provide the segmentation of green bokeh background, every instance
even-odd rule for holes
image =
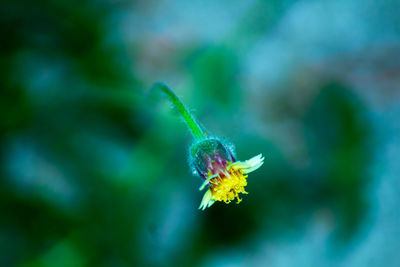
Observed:
[[[312,1],[302,0],[200,1],[126,1],[122,0],[60,1],[2,0],[0,6],[0,266],[42,267],[59,266],[384,266],[400,266],[400,166],[400,77],[400,5],[398,1]],[[217,203],[204,212],[197,210],[203,193],[198,191],[202,179],[193,176],[187,163],[187,150],[192,140],[184,124],[165,97],[148,93],[155,81],[165,82],[180,96],[209,134],[218,136],[235,144],[238,158],[243,161],[262,152],[266,163],[248,178],[247,194],[240,205]]]

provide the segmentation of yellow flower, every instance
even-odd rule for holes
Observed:
[[[238,203],[242,202],[238,194],[247,194],[244,188],[247,184],[247,174],[261,167],[264,161],[264,157],[260,154],[246,161],[236,161],[234,150],[234,146],[216,137],[209,136],[199,125],[188,110],[183,103],[168,86],[162,83],[157,83],[153,85],[153,90],[159,90],[167,96],[181,115],[194,138],[194,142],[190,148],[189,161],[193,169],[193,173],[198,175],[205,180],[200,190],[207,186],[209,187],[203,198],[199,208],[203,210],[211,206],[217,201],[222,201],[228,204],[236,198]]]
[[[204,210],[212,205],[217,201],[222,201],[228,204],[236,198],[237,200],[237,204],[241,202],[241,199],[239,197],[239,193],[247,194],[244,188],[247,184],[247,174],[261,167],[264,161],[264,157],[260,154],[246,161],[237,161],[229,164],[217,174],[212,174],[211,171],[209,176],[200,188],[201,191],[208,183],[209,188],[204,195],[200,205],[198,209]]]
[[[210,137],[200,141],[192,146],[191,153],[193,158],[192,161],[195,172],[199,174],[205,180],[199,190],[203,190],[207,185],[209,188],[203,198],[199,208],[203,210],[211,206],[217,201],[222,201],[227,204],[236,199],[239,204],[241,201],[239,194],[247,194],[244,187],[247,186],[247,174],[261,167],[264,161],[264,157],[260,154],[246,161],[236,161],[232,145],[225,144],[217,138]]]

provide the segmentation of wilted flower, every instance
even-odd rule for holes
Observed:
[[[264,163],[264,157],[260,154],[246,161],[237,161],[235,157],[234,146],[216,137],[211,137],[206,134],[188,111],[179,98],[165,84],[157,83],[152,88],[160,90],[166,94],[182,116],[191,132],[195,140],[193,144],[190,148],[190,163],[193,169],[193,173],[197,174],[205,180],[200,188],[201,191],[208,185],[208,189],[204,195],[199,208],[203,210],[211,206],[217,201],[222,201],[227,204],[237,198],[237,204],[241,202],[239,194],[247,194],[244,188],[247,184],[247,174],[259,168]]]

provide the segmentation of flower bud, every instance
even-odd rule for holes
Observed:
[[[200,176],[206,179],[211,175],[217,174],[225,170],[228,165],[236,161],[233,155],[234,154],[233,147],[222,143],[219,139],[215,138],[208,138],[199,141],[192,145],[191,149],[191,162],[194,169]]]

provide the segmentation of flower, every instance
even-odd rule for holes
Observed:
[[[197,173],[205,180],[199,190],[203,190],[208,185],[208,189],[204,195],[200,205],[199,209],[204,210],[212,205],[217,201],[222,201],[227,204],[236,199],[238,204],[242,201],[239,196],[240,193],[247,194],[244,188],[247,186],[247,174],[259,168],[263,163],[264,157],[260,154],[246,161],[237,161],[234,156],[234,150],[232,145],[225,144],[215,137],[202,139],[191,147],[192,162],[196,174]]]
[[[202,177],[204,181],[199,191],[204,189],[207,185],[209,188],[204,195],[199,208],[203,210],[211,206],[217,201],[222,201],[228,204],[236,198],[238,203],[242,202],[238,194],[247,194],[244,188],[247,184],[247,174],[261,167],[264,161],[264,157],[260,154],[246,161],[238,161],[235,159],[234,146],[215,137],[209,137],[192,115],[180,99],[166,84],[157,82],[152,86],[152,91],[160,91],[165,94],[182,117],[194,139],[194,142],[190,148],[189,161],[192,166],[193,173]]]

